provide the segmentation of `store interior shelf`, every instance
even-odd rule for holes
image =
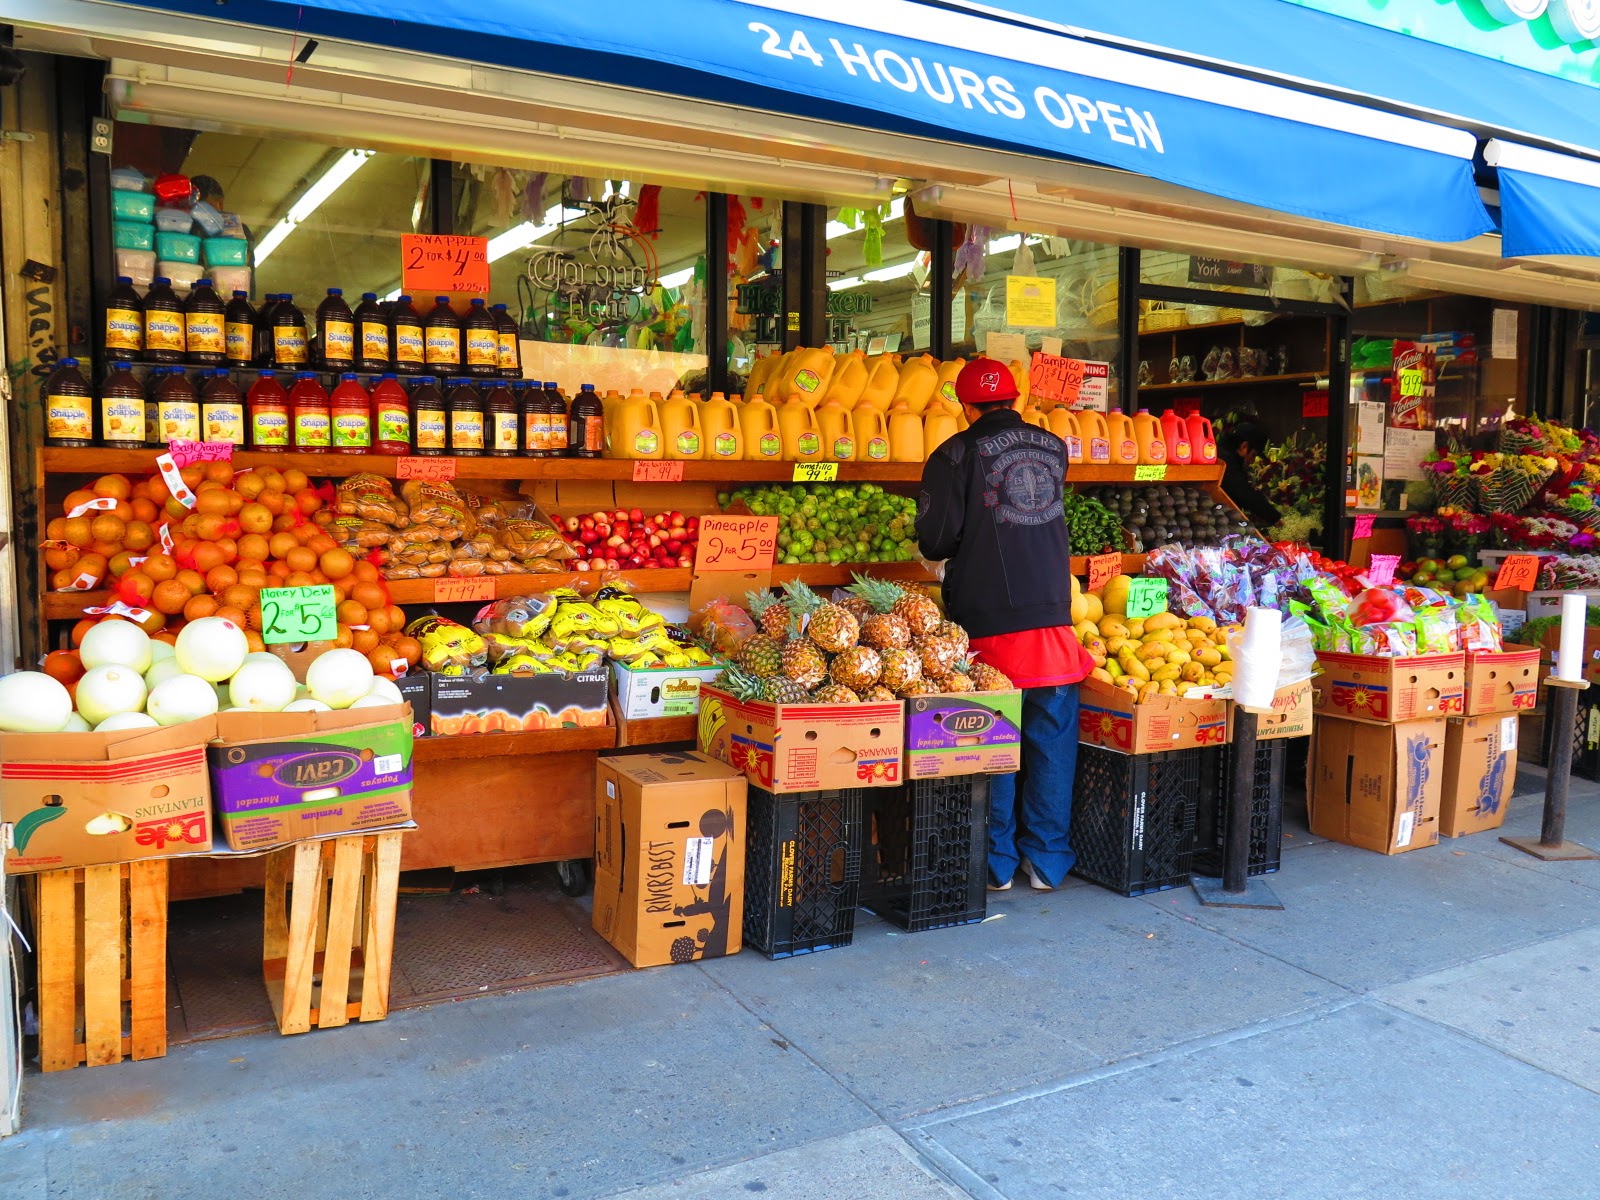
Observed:
[[[423,737],[414,741],[414,763],[440,762],[452,760],[512,756],[520,756],[609,749],[617,745],[617,730],[614,725],[519,732],[505,732]]]
[[[1141,384],[1138,393],[1212,389],[1285,383],[1303,383],[1325,377],[1326,372],[1301,372],[1266,376],[1252,376],[1215,380],[1199,380],[1185,383]]]
[[[1067,471],[1067,483],[1074,484],[1134,483],[1156,485],[1175,482],[1221,482],[1224,469],[1220,463],[1211,465],[1167,465],[1164,476],[1159,480],[1135,480],[1135,467],[1126,465],[1069,464]]]

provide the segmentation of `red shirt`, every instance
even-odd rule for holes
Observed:
[[[970,639],[970,649],[973,656],[1003,672],[1020,688],[1046,687],[1078,683],[1088,676],[1095,663],[1083,647],[1070,626],[1056,626]]]

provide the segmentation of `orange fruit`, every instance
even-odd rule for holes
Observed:
[[[75,648],[80,646],[86,632],[95,625],[99,623],[98,619],[93,617],[85,617],[76,622],[71,632],[70,637],[71,644]]]
[[[73,683],[85,673],[85,669],[76,651],[70,650],[56,650],[46,655],[41,666],[42,672],[63,683]]]
[[[387,607],[379,607],[368,610],[368,626],[375,633],[380,635],[390,632],[392,624]]]
[[[158,582],[174,578],[178,569],[176,562],[172,556],[163,552],[158,552],[147,557],[140,570],[152,580]]]
[[[88,518],[80,517],[67,519],[63,528],[62,539],[79,548],[88,548],[94,540],[91,529],[92,523]]]
[[[205,541],[215,542],[218,538],[222,537],[229,523],[229,519],[221,514],[211,513],[199,515],[190,531],[196,537]]]
[[[338,543],[325,533],[318,531],[314,528],[313,534],[307,541],[306,545],[320,556],[328,551],[337,547]]]
[[[215,481],[222,484],[230,484],[234,478],[235,473],[231,462],[220,462],[215,461],[204,464],[205,476],[208,481]]]
[[[132,492],[132,485],[126,476],[119,474],[110,474],[98,478],[91,486],[91,491],[98,497],[109,497],[121,500],[128,500]]]
[[[331,580],[340,580],[350,575],[355,565],[355,558],[346,550],[335,545],[321,553],[319,561],[323,573]]]
[[[260,589],[243,583],[237,583],[218,593],[220,602],[226,606],[247,610],[257,604]]]
[[[44,555],[46,566],[53,571],[63,571],[74,567],[83,552],[78,547],[68,545],[46,548]]]
[[[247,501],[254,500],[264,490],[265,484],[259,472],[251,471],[241,475],[237,475],[233,484],[234,489]]]
[[[70,513],[75,509],[98,498],[93,491],[86,489],[77,489],[68,493],[63,502],[63,513]]]
[[[358,559],[352,573],[356,579],[362,582],[377,582],[380,577],[379,569],[375,564],[364,559]]]
[[[420,661],[422,650],[418,639],[402,634],[394,640],[393,645],[397,655],[405,659],[409,667],[413,667]]]
[[[246,630],[261,630],[263,621],[263,608],[259,602],[253,602],[244,607],[246,614]]]
[[[379,636],[370,629],[354,629],[351,633],[351,647],[361,653],[369,654],[379,645]]]
[[[352,589],[351,598],[370,611],[385,608],[388,602],[387,593],[383,586],[377,583],[363,583]]]
[[[241,629],[245,629],[247,625],[247,618],[245,613],[238,609],[227,606],[220,606],[213,615],[224,618],[231,621]]]
[[[107,513],[103,513],[93,518],[90,529],[92,537],[97,541],[116,545],[120,548],[127,528],[126,524],[117,516]]]
[[[191,596],[181,611],[186,620],[195,620],[214,615],[220,606],[216,598],[209,595]]]
[[[407,622],[406,614],[400,606],[391,604],[387,609],[390,621],[391,629],[397,633],[402,633]]]
[[[308,573],[316,569],[318,562],[318,555],[308,547],[304,546],[297,546],[284,556],[292,571]]]
[[[248,652],[266,652],[266,646],[260,633],[254,628],[247,628],[245,632]],[[259,612],[257,618],[259,624]]]
[[[294,492],[294,498],[302,514],[309,516],[319,510],[322,506],[322,499],[313,489],[303,486]]]
[[[260,479],[263,485],[263,493],[272,492],[282,493],[285,489],[284,476],[275,468],[258,468],[254,473],[256,477]]]
[[[108,557],[91,551],[81,555],[75,567],[78,572],[89,575],[97,581],[103,578],[108,570]]]
[[[192,465],[181,469],[180,476],[185,484],[192,490],[196,489],[204,478],[204,470],[202,465]]]
[[[170,629],[165,629],[150,634],[152,639],[163,641],[170,645],[175,644],[176,636],[179,631],[178,627],[174,627]]]
[[[335,643],[336,648],[352,648],[353,640],[353,632],[346,626],[341,624],[337,626]]]
[[[368,659],[376,676],[391,680],[396,678],[393,665],[397,657],[389,647],[381,646],[368,653]]]
[[[201,514],[206,514],[222,516],[227,515],[230,505],[229,496],[233,494],[218,485],[214,485],[211,489],[200,491],[197,495],[196,511]]]
[[[189,600],[197,598],[180,581],[173,579],[157,584],[150,600],[151,605],[159,612],[172,615],[184,612]]]
[[[203,574],[225,564],[227,555],[223,548],[213,542],[200,542],[194,547],[193,556],[196,569]]]
[[[269,539],[259,533],[246,532],[237,539],[237,552],[240,559],[264,563],[271,555]]]
[[[224,554],[224,562],[231,563],[238,557],[237,542],[230,536],[223,536],[212,543]]]
[[[240,526],[246,533],[265,534],[271,529],[273,515],[265,506],[258,503],[245,503],[238,512],[238,519]]]
[[[121,543],[96,540],[89,547],[90,552],[99,555],[108,559],[123,550]]]
[[[206,572],[205,578],[207,589],[214,594],[219,594],[238,582],[237,572],[229,565],[219,565]]]
[[[291,513],[286,512],[274,518],[273,527],[273,532],[289,532],[292,536],[297,528],[295,518]],[[300,543],[301,539],[296,536],[296,544]]]
[[[205,583],[203,574],[199,571],[194,569],[182,569],[175,576],[176,580],[184,585],[189,591],[191,595],[198,595],[205,591]]]
[[[134,520],[151,524],[158,518],[160,508],[147,498],[142,497],[131,501],[130,508]]]
[[[75,585],[81,573],[77,567],[71,567],[53,572],[50,578],[50,590],[60,592],[76,590]],[[91,586],[95,581],[91,580]]]
[[[298,469],[291,468],[283,473],[284,490],[292,494],[308,487],[309,480],[306,474]]]
[[[61,540],[64,536],[68,518],[62,516],[51,519],[47,524],[46,531],[46,538],[52,540]]]
[[[263,490],[257,497],[255,502],[268,511],[275,517],[283,513],[287,505],[287,501],[280,491],[270,490]]]
[[[147,635],[153,635],[166,627],[168,620],[168,616],[153,609],[145,609],[142,616],[132,622],[145,631]]]
[[[167,487],[163,478],[156,476],[146,481],[145,485],[147,489],[148,499],[156,506],[163,506],[170,498],[171,493]]]
[[[290,573],[287,563],[280,559],[268,564],[268,574],[272,579],[279,582],[270,582],[268,586],[282,586],[281,581],[287,578]]]
[[[268,585],[270,577],[264,569],[241,569],[239,573],[240,586],[248,586],[254,589],[259,589]]]
[[[314,537],[318,536],[318,528],[312,523],[303,520],[293,526],[292,531],[300,544],[309,548],[308,544]],[[289,520],[294,521],[294,513],[285,514]]]
[[[131,552],[124,550],[116,553],[109,558],[108,568],[112,576],[119,578],[133,568],[132,560],[135,556]]]
[[[284,580],[284,586],[291,587],[306,587],[313,586],[316,582],[313,576],[306,572],[291,571]]]
[[[367,610],[358,603],[352,600],[347,600],[339,604],[337,611],[337,618],[339,622],[353,626],[367,624]]]
[[[290,552],[298,547],[299,543],[291,533],[281,531],[273,533],[267,540],[270,554],[273,559],[285,560]]]
[[[155,543],[156,535],[150,524],[136,517],[133,521],[126,523],[121,541],[127,550],[137,553],[142,553]]]
[[[141,603],[146,603],[150,600],[157,582],[143,572],[142,568],[130,571],[119,580],[119,590],[124,593],[131,592],[138,597]]]

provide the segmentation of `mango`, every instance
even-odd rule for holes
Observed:
[[[1144,627],[1147,632],[1156,630],[1173,629],[1181,627],[1183,623],[1179,618],[1170,612],[1163,612],[1153,614],[1144,619]]]
[[[1115,617],[1105,617],[1097,624],[1097,632],[1103,637],[1121,636],[1125,638],[1130,636],[1130,630],[1127,624]]]
[[[1087,611],[1087,618],[1091,621],[1098,622],[1105,617],[1105,612],[1101,597],[1093,593],[1086,593],[1083,598]]]
[[[1196,661],[1204,666],[1215,667],[1223,661],[1221,654],[1215,647],[1199,650],[1195,655]]]
[[[1179,678],[1181,668],[1174,665],[1163,665],[1151,671],[1151,680],[1159,682],[1175,681]]]
[[[1208,633],[1217,629],[1217,623],[1213,618],[1206,616],[1195,616],[1187,619],[1187,626],[1191,629]]]
[[[1109,685],[1114,685],[1115,679],[1105,667],[1097,667],[1091,671],[1090,677]]]

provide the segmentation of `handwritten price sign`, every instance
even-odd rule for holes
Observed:
[[[1532,591],[1536,585],[1540,561],[1536,555],[1512,555],[1504,559],[1497,574],[1494,586],[1498,589],[1514,588],[1524,591]]]
[[[454,292],[487,294],[490,284],[487,239],[483,237],[429,234],[407,234],[401,236],[402,270],[402,290],[412,294]]]
[[[1141,464],[1135,466],[1134,478],[1135,482],[1154,482],[1166,480],[1167,472],[1167,464]]]
[[[681,482],[684,477],[684,463],[680,461],[658,460],[636,460],[633,467],[633,482]]]
[[[1121,573],[1122,559],[1120,553],[1108,553],[1089,557],[1088,563],[1088,591],[1099,591],[1111,579]]]
[[[403,456],[397,459],[396,470],[396,478],[438,481],[450,481],[456,477],[456,460],[452,457]]]
[[[1164,579],[1146,578],[1135,578],[1130,583],[1126,607],[1126,615],[1131,618],[1143,618],[1167,611],[1168,605],[1168,581]]]
[[[792,482],[829,482],[836,481],[838,477],[838,462],[796,462],[793,468]]]
[[[1399,555],[1371,555],[1366,577],[1372,587],[1384,587],[1393,583],[1396,570],[1401,560]]]
[[[1085,374],[1084,361],[1036,351],[1032,356],[1029,374],[1029,396],[1039,402],[1059,402],[1071,406],[1078,401]]]
[[[1329,393],[1325,390],[1313,389],[1302,393],[1302,418],[1328,417],[1330,409]]]
[[[266,644],[275,644],[330,640],[336,635],[337,625],[335,592],[332,584],[296,588],[266,588],[259,593],[262,610],[262,638]]]
[[[495,599],[496,589],[493,577],[479,576],[475,577],[443,577],[433,580],[433,599],[435,603],[446,603],[480,601],[489,601]]]
[[[719,515],[702,517],[696,551],[695,572],[734,571],[770,568],[775,561],[779,520],[776,516],[753,516]]]
[[[217,442],[189,442],[169,441],[168,446],[168,453],[177,467],[181,469],[195,463],[216,461],[231,462],[234,449],[233,443]]]
[[[1359,540],[1371,537],[1375,518],[1371,515],[1363,515],[1355,518],[1352,540]]]
[[[1404,398],[1422,397],[1425,393],[1425,371],[1420,368],[1402,368],[1398,373],[1398,391],[1400,396]]]

